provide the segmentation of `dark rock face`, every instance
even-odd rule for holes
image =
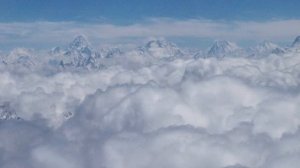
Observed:
[[[300,47],[300,36],[297,36],[292,45],[292,47]]]

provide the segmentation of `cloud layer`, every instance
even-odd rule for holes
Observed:
[[[0,38],[2,45],[8,46],[20,46],[28,44],[30,46],[47,46],[57,44],[62,44],[71,39],[78,34],[85,34],[91,38],[97,44],[103,44],[103,41],[113,43],[123,42],[136,44],[137,39],[143,39],[149,37],[170,37],[210,39],[212,40],[219,39],[226,39],[238,41],[261,41],[266,40],[286,42],[290,40],[299,34],[300,22],[299,20],[274,20],[261,22],[249,21],[228,21],[196,20],[177,20],[165,18],[156,18],[139,23],[128,25],[115,25],[107,23],[90,23],[68,22],[32,22],[22,23],[18,22],[14,23],[0,23]]]
[[[58,73],[39,73],[40,68],[32,69],[27,73],[23,70],[9,69],[2,65],[0,76],[0,110],[1,114],[9,111],[22,119],[0,120],[0,167],[6,168],[25,167],[38,168],[42,167],[51,168],[79,168],[83,167],[92,168],[132,168],[169,167],[180,168],[184,167],[233,168],[296,168],[300,163],[299,127],[300,123],[299,65],[300,61],[300,51],[292,48],[282,55],[271,55],[261,58],[227,57],[220,59],[213,58],[158,60],[148,63],[147,57],[129,55],[122,57],[108,58],[118,63],[96,71],[62,71]],[[141,59],[135,62],[128,60],[130,56]],[[48,23],[50,28],[57,25],[52,23]],[[64,23],[68,25],[75,23]]]

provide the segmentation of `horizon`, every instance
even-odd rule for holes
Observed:
[[[2,0],[0,8],[0,50],[7,51],[19,47],[42,49],[63,45],[79,34],[85,34],[96,47],[104,44],[113,45],[137,45],[151,37],[158,38],[163,37],[185,48],[206,48],[217,39],[232,41],[243,47],[252,46],[265,40],[277,43],[282,46],[289,45],[294,38],[300,34],[300,13],[297,6],[300,6],[300,2],[296,0],[281,1],[279,0],[266,0],[262,2],[259,0],[195,0],[185,1],[175,0],[171,2],[164,0],[160,1],[158,0],[146,1],[135,0],[131,1],[117,0],[110,1],[106,0],[97,1],[91,0],[77,0],[70,2],[66,0],[41,1],[35,0]]]
[[[56,47],[65,48],[69,46],[77,37],[82,36],[89,42],[89,46],[95,49],[95,50],[99,50],[107,48],[118,48],[124,51],[128,51],[136,49],[145,45],[149,42],[153,40],[163,40],[174,44],[180,48],[186,50],[207,51],[217,42],[220,41],[227,41],[235,44],[242,49],[246,50],[249,49],[259,46],[265,43],[271,43],[283,48],[288,48],[292,47],[292,45],[298,36],[297,36],[290,41],[285,43],[279,43],[281,42],[276,43],[272,41],[264,40],[254,43],[250,45],[246,45],[240,44],[234,41],[230,41],[225,39],[218,39],[209,41],[207,40],[204,42],[198,43],[201,45],[196,44],[194,44],[198,46],[191,46],[181,45],[177,43],[176,44],[176,40],[172,40],[172,38],[169,39],[164,37],[150,37],[141,39],[141,42],[138,44],[125,45],[121,43],[110,44],[108,43],[103,43],[99,45],[98,46],[94,44],[95,40],[91,42],[89,39],[89,37],[83,34],[78,34],[73,37],[68,41],[59,45],[48,46],[39,48],[39,47],[35,48],[33,47],[15,46],[15,47],[4,50],[0,50],[2,53],[7,54],[12,51],[16,49],[28,49],[38,51],[49,51]]]

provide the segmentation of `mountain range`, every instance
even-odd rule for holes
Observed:
[[[291,46],[287,48],[283,48],[276,44],[266,41],[258,44],[257,46],[245,49],[232,42],[224,40],[216,40],[207,51],[203,51],[191,52],[180,48],[175,44],[164,39],[157,39],[151,40],[141,46],[129,51],[124,51],[121,49],[116,47],[108,48],[102,48],[98,50],[94,49],[85,36],[79,35],[65,47],[55,47],[48,52],[47,54],[38,52],[34,50],[23,48],[19,48],[12,50],[9,54],[1,55],[1,61],[0,65],[11,67],[21,67],[25,69],[34,69],[34,67],[41,67],[39,68],[47,67],[52,69],[67,70],[81,69],[90,70],[97,70],[108,66],[107,61],[110,64],[120,64],[128,62],[129,59],[139,63],[156,63],[166,61],[171,61],[177,59],[187,59],[191,56],[195,59],[215,58],[220,59],[227,57],[244,57],[257,59],[262,57],[273,56],[279,56],[289,52],[297,52],[300,47],[300,36],[296,37]]]

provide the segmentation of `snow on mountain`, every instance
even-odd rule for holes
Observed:
[[[87,38],[82,35],[79,35],[75,37],[73,41],[69,44],[69,49],[72,50],[82,50],[84,48],[88,48],[90,47],[90,43],[88,42]]]
[[[52,54],[58,54],[62,52],[62,51],[61,47],[55,47],[51,49],[50,54],[54,55]]]
[[[31,68],[37,64],[36,59],[37,59],[33,50],[28,49],[24,48],[17,48],[13,50],[12,50],[9,54],[3,57],[3,60],[4,64],[12,66],[20,66],[25,67],[30,69]]]
[[[215,41],[215,42],[209,50],[207,54],[208,57],[216,57],[221,58],[226,56],[230,56],[236,55],[236,52],[240,50],[240,46],[239,48],[235,43],[223,40],[217,40],[219,41]]]
[[[0,53],[0,65],[6,65],[5,59],[5,55],[2,53]]]
[[[261,43],[256,46],[257,47],[250,48],[249,55],[251,57],[256,57],[256,58],[258,57],[267,56],[271,54],[275,54],[277,55],[282,54],[286,51],[285,50],[276,44],[269,42],[265,41]]]
[[[88,41],[84,36],[80,35],[79,35],[71,42],[67,48],[63,50],[58,47],[54,48],[51,52],[54,56],[57,56],[54,58],[59,60],[60,67],[61,66],[65,68],[70,67],[74,67],[89,68],[87,69],[93,68],[97,68],[96,59],[101,57],[101,55],[91,47],[89,42]]]
[[[287,51],[283,48],[279,47],[274,49],[270,52],[273,54],[278,54],[276,55],[283,54]]]
[[[0,121],[3,120],[18,120],[22,118],[18,117],[14,110],[12,109],[9,102],[4,102],[6,103],[0,104]]]
[[[300,36],[297,36],[292,44],[292,47],[296,48],[300,47]]]
[[[261,43],[255,47],[255,50],[260,53],[268,52],[273,50],[277,48],[279,48],[279,46],[275,44],[270,42],[265,41]]]
[[[271,42],[264,42],[259,44],[255,47],[245,50],[241,48],[235,43],[223,40],[216,41],[207,52],[199,51],[201,50],[183,50],[173,43],[170,42],[163,39],[156,39],[148,41],[145,45],[133,50],[126,51],[126,52],[116,47],[102,48],[98,51],[93,48],[85,36],[79,35],[65,47],[56,47],[52,49],[46,54],[37,52],[33,50],[22,48],[17,48],[11,51],[9,54],[2,56],[1,61],[1,65],[7,65],[13,69],[16,66],[21,67],[21,72],[24,69],[37,69],[41,68],[56,72],[67,69],[71,70],[82,69],[91,70],[102,69],[105,67],[116,65],[126,65],[127,67],[134,66],[138,67],[146,65],[151,65],[158,60],[169,61],[179,58],[183,58],[187,59],[192,58],[196,59],[201,58],[209,58],[213,57],[217,58],[230,57],[242,57],[247,56],[250,58],[257,58],[273,54],[280,55],[286,52],[290,52],[292,54],[298,50],[296,46],[300,46],[300,35],[294,41],[291,48],[287,49],[286,50]]]
[[[194,59],[205,58],[206,54],[205,52],[201,51],[197,51],[192,54]]]
[[[114,58],[122,55],[123,54],[124,54],[122,50],[116,47],[112,47],[108,48],[101,48],[100,50],[101,58]]]
[[[165,59],[178,58],[183,56],[184,55],[182,51],[174,44],[165,40],[159,40],[155,39],[157,40],[151,40],[148,42],[147,42],[145,46],[138,48],[139,52],[141,55],[150,56],[156,59]]]

